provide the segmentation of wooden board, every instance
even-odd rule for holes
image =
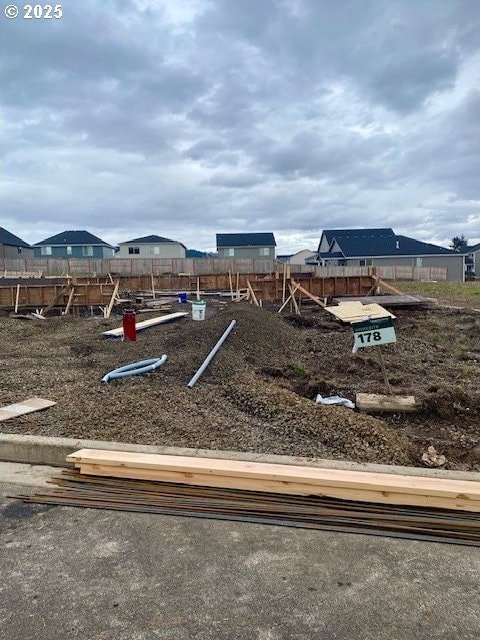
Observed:
[[[412,306],[428,304],[432,304],[432,299],[419,296],[415,296],[405,295],[401,296],[397,295],[372,295],[368,296],[359,296],[337,297],[333,298],[333,302],[338,304],[348,302],[359,301],[365,305],[375,303],[386,306]]]
[[[175,312],[177,313],[167,314],[168,315],[153,318],[140,322],[136,322],[136,327],[137,333],[148,328],[161,324],[170,322],[187,316],[189,314],[186,312]],[[102,332],[102,335],[106,337],[123,337],[123,327],[119,328]]]
[[[373,412],[407,412],[416,411],[418,407],[416,405],[414,396],[389,395],[360,393],[356,393],[356,406],[360,411]]]
[[[336,306],[325,307],[326,312],[327,311],[343,322],[349,323],[364,320],[367,316],[374,319],[388,317],[396,318],[393,314],[377,304],[363,304],[359,301],[352,301],[348,302],[343,302]]]
[[[49,400],[34,397],[23,401],[22,402],[9,405],[0,408],[0,421],[3,421],[23,415],[50,407],[57,404],[56,402]]]
[[[149,470],[158,473],[158,480],[162,479],[162,472],[207,476],[211,478],[237,478],[257,481],[256,490],[262,491],[263,482],[279,482],[279,486],[292,483],[313,486],[366,491],[378,494],[393,493],[437,497],[451,500],[460,498],[467,501],[476,501],[480,509],[480,482],[443,479],[421,476],[409,476],[380,473],[319,468],[294,465],[289,465],[167,455],[83,449],[69,455],[66,460],[79,466],[94,465],[108,470],[121,469],[129,471]]]

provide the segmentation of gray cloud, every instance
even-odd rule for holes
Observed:
[[[215,232],[257,228],[274,230],[282,237],[282,252],[309,245],[323,227],[392,225],[401,232],[441,242],[458,232],[480,240],[479,193],[479,95],[477,89],[480,33],[478,3],[468,0],[406,2],[402,0],[235,0],[171,0],[158,7],[156,2],[84,0],[64,3],[64,17],[58,21],[3,20],[0,24],[0,68],[3,111],[3,224],[32,242],[65,228],[87,228],[113,242],[149,233],[174,236],[192,246],[213,249]]]

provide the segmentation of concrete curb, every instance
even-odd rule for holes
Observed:
[[[243,452],[198,449],[144,445],[102,441],[15,434],[0,434],[0,461],[38,465],[65,466],[65,459],[67,455],[79,449],[84,448],[172,455],[180,455],[200,457],[300,465],[336,469],[355,470],[408,475],[419,475],[431,477],[480,481],[480,472],[457,471],[387,465],[368,463],[358,463],[340,460],[320,459],[313,459],[290,456]]]

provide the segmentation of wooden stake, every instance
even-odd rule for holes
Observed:
[[[110,284],[114,284],[114,281],[112,276],[110,272],[108,274],[108,279],[109,277]]]
[[[120,282],[118,280],[115,285],[114,292],[113,290],[112,296],[108,305],[104,310],[104,318],[109,318],[118,292]]]
[[[236,295],[238,299],[240,297],[239,284],[239,273],[237,270],[236,277]]]
[[[381,346],[382,345],[378,345],[378,350],[379,360],[387,392],[387,394],[392,394],[392,390],[389,381],[386,369],[383,353]]]
[[[288,298],[287,298],[278,311],[278,313],[281,313],[286,306],[291,300],[292,296],[292,294],[291,292]],[[294,294],[298,287],[296,285],[293,289],[293,292]]]
[[[398,295],[406,295],[404,292],[387,283],[383,280],[377,276],[373,276],[376,278],[377,284],[393,292]]]
[[[291,283],[292,285],[296,285],[297,289],[303,293],[309,298],[311,299],[317,304],[323,308],[326,306],[321,302],[321,301],[302,286],[294,281],[295,280],[291,279]]]
[[[154,278],[152,273],[151,275],[151,279],[152,295],[154,301],[156,299],[156,295],[154,283]]]
[[[201,299],[200,290],[200,280],[198,276],[197,279],[197,287],[196,294],[197,300],[199,300]]]
[[[290,284],[289,285],[289,290],[291,294],[291,299],[293,303],[295,310],[295,311],[297,315],[301,315],[300,312],[297,302],[295,298],[295,292]]]
[[[234,298],[233,290],[233,287],[231,271],[229,269],[228,273],[230,290],[231,298],[232,302]]]
[[[288,264],[284,263],[283,273],[283,277],[282,296],[282,304],[285,303],[286,297],[286,281],[287,265]]]
[[[17,284],[16,298],[15,303],[14,312],[17,313],[18,311],[19,302],[20,290],[20,284]]]
[[[63,313],[63,315],[69,314],[68,313],[69,311],[73,301],[74,295],[74,287],[72,287],[70,291],[70,292],[66,307]]]
[[[252,300],[256,306],[259,306],[259,303],[254,292],[252,287],[249,280],[248,282],[247,280],[247,287],[251,296]]]
[[[53,299],[47,307],[43,310],[42,314],[45,315],[55,306],[57,302],[70,288],[70,284],[68,284],[62,288],[54,297]]]

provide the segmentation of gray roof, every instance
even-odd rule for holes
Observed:
[[[183,244],[177,241],[157,235],[153,234],[154,235],[150,235],[142,237],[119,243],[120,245],[137,244],[154,244],[171,243],[175,243],[184,246]]]
[[[345,257],[406,256],[447,255],[459,255],[458,253],[446,248],[428,243],[422,242],[406,236],[393,234],[384,236],[370,235],[365,235],[342,237],[335,236],[334,239],[339,246],[342,253]]]
[[[0,227],[0,244],[20,247],[25,248],[30,248],[30,245],[25,242],[20,238],[2,227]]]
[[[275,238],[273,233],[270,232],[266,233],[240,233],[220,234],[216,234],[217,248],[228,247],[267,247],[276,246]]]
[[[68,230],[50,237],[34,244],[34,246],[60,246],[83,245],[88,245],[103,246],[113,248],[113,247],[96,236],[85,230]]]
[[[470,253],[478,251],[480,248],[480,243],[477,243],[477,244],[470,246],[468,246],[466,247],[464,252],[466,253]]]

